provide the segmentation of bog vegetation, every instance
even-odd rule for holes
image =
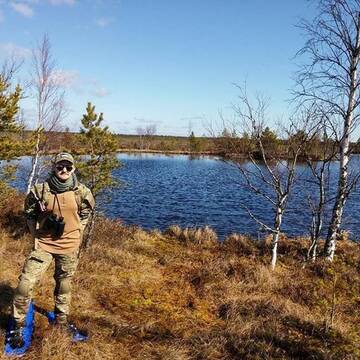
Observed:
[[[92,248],[82,253],[79,269],[75,277],[72,305],[72,318],[79,326],[89,329],[92,338],[85,344],[72,344],[66,336],[49,326],[43,315],[37,314],[34,341],[26,359],[164,359],[168,360],[205,359],[210,360],[223,359],[357,359],[360,355],[360,314],[358,310],[360,302],[360,259],[359,244],[344,239],[339,243],[336,260],[331,265],[327,262],[303,262],[309,240],[282,238],[279,244],[279,260],[275,272],[269,269],[268,239],[258,242],[240,235],[231,235],[221,244],[211,229],[181,229],[175,225],[163,233],[156,231],[146,232],[137,227],[127,227],[117,221],[100,219],[95,226]],[[8,211],[1,216],[0,239],[0,342],[4,340],[4,331],[14,290],[21,267],[30,247],[31,239],[24,231],[25,226],[20,213],[22,198],[18,197],[7,204]],[[35,295],[37,306],[47,310],[52,309],[53,280],[47,275]]]

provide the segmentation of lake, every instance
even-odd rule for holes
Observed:
[[[155,154],[119,154],[118,157],[123,166],[114,172],[115,176],[123,181],[123,186],[113,193],[112,202],[101,204],[101,209],[109,218],[119,218],[126,224],[139,225],[146,229],[152,229],[156,228],[162,230],[173,224],[178,224],[182,227],[189,227],[209,225],[216,230],[221,239],[233,232],[250,234],[254,236],[262,236],[264,233],[257,223],[252,220],[241,205],[245,204],[263,221],[271,225],[273,218],[273,214],[269,203],[251,193],[242,186],[240,174],[238,169],[213,157],[205,157],[195,158],[185,155],[170,156]],[[307,202],[308,194],[314,194],[316,188],[309,182],[311,178],[306,164],[300,164],[298,168],[298,181],[289,200],[289,205],[284,217],[283,232],[291,236],[307,234],[310,221],[309,208]],[[342,227],[350,231],[351,238],[358,238],[360,234],[359,226],[360,218],[360,189],[355,189],[347,204]],[[330,188],[335,189],[337,180],[337,163],[332,163],[332,176],[329,182]],[[354,163],[353,168],[358,168],[359,157]],[[24,188],[18,183],[17,188]],[[252,166],[249,162],[245,166]],[[25,164],[27,159],[22,159]]]

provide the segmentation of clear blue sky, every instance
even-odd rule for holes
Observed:
[[[271,97],[271,119],[288,112],[286,100],[290,97],[289,90],[293,84],[291,78],[296,68],[292,58],[303,43],[300,30],[295,27],[301,17],[310,18],[314,16],[314,8],[305,0],[85,0],[0,0],[0,61],[13,49],[26,57],[21,76],[26,77],[29,72],[31,50],[46,32],[52,44],[52,52],[64,76],[68,103],[71,110],[65,122],[73,131],[80,128],[80,119],[88,101],[96,105],[96,110],[104,112],[105,121],[113,131],[120,133],[135,133],[135,128],[156,124],[158,134],[187,135],[190,126],[197,136],[207,132],[203,126],[217,121],[219,110],[226,110],[236,99],[237,89],[231,84],[247,82],[250,91],[260,91]],[[31,103],[29,98],[23,105],[31,123]]]

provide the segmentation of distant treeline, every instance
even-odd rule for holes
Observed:
[[[119,151],[153,151],[164,152],[187,153],[195,152],[196,153],[218,153],[214,139],[203,137],[195,138],[193,142],[189,137],[158,135],[145,136],[116,134]],[[83,151],[83,147],[79,140],[80,133],[66,131],[64,132],[46,132],[46,137],[48,138],[47,145],[45,152],[50,153],[56,152],[60,150],[65,150],[77,154],[81,154]],[[28,130],[23,132],[22,136],[24,140],[30,138],[33,132]]]
[[[204,154],[224,156],[224,157],[239,156],[247,157],[251,153],[256,157],[258,151],[255,142],[246,136],[242,137],[223,134],[216,137],[196,137],[193,133],[189,136],[152,135],[150,136],[116,134],[119,152],[124,151],[155,152],[192,154]],[[80,133],[65,131],[63,132],[47,132],[48,139],[45,153],[53,153],[64,150],[71,152],[75,154],[80,154],[84,152],[83,146],[79,140]],[[288,140],[279,139],[274,136],[272,131],[268,130],[269,136],[263,138],[263,142],[269,156],[276,157],[286,157],[291,156],[283,152]],[[304,149],[304,155],[309,156],[313,159],[320,159],[323,152],[324,141],[317,139],[312,139]],[[352,143],[354,154],[360,154],[360,142]],[[19,135],[25,140],[30,138],[33,132],[28,130]],[[329,140],[327,139],[327,147]]]

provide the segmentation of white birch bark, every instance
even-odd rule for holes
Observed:
[[[34,51],[32,56],[33,66],[31,87],[36,103],[37,120],[36,125],[36,136],[31,169],[28,179],[27,188],[27,192],[29,192],[33,184],[37,182],[39,175],[40,168],[39,166],[40,154],[44,149],[46,141],[46,134],[43,142],[42,139],[42,131],[53,131],[60,128],[62,119],[66,114],[66,108],[64,100],[64,92],[62,89],[61,78],[59,82],[59,75],[55,67],[55,63],[51,54],[51,46],[48,38],[45,34],[42,41]]]
[[[273,220],[271,225],[261,220],[259,216],[255,215],[245,204],[240,204],[254,221],[255,221],[265,230],[272,234],[272,239],[270,247],[271,254],[271,269],[274,270],[277,262],[278,250],[278,245],[284,213],[287,205],[287,201],[295,181],[295,174],[298,157],[306,142],[310,140],[316,133],[317,123],[313,123],[312,111],[310,110],[300,114],[298,119],[289,119],[290,125],[282,129],[288,136],[284,153],[288,156],[287,160],[281,159],[281,154],[273,150],[264,147],[263,140],[265,126],[266,112],[267,105],[266,100],[262,97],[258,95],[254,106],[249,99],[246,92],[246,87],[239,87],[238,85],[240,104],[233,107],[236,113],[242,126],[240,129],[246,129],[250,131],[250,139],[254,143],[249,148],[249,158],[252,164],[251,168],[235,161],[235,165],[239,168],[243,182],[241,184],[256,196],[261,198],[269,204],[274,215]],[[255,148],[260,154],[260,162],[252,155]],[[303,135],[298,137],[299,132]]]
[[[281,208],[278,208],[277,211],[274,227],[275,232],[273,233],[273,237],[271,247],[272,258],[271,261],[271,269],[274,270],[276,265],[277,259],[277,254],[278,244],[281,226],[282,220],[282,214],[283,212]]]
[[[339,173],[338,190],[327,237],[324,248],[325,257],[332,262],[335,253],[337,237],[341,223],[344,208],[347,196],[348,174],[349,153],[350,143],[350,136],[352,128],[354,115],[354,111],[358,94],[358,72],[357,67],[359,62],[360,50],[360,13],[357,13],[358,17],[356,41],[356,46],[354,50],[354,55],[351,60],[349,94],[346,115],[344,119],[343,132],[340,144],[340,166]]]
[[[323,163],[321,170],[319,175],[316,174],[316,170],[312,168],[313,174],[317,177],[318,181],[319,191],[319,199],[316,208],[313,212],[312,224],[311,229],[311,244],[308,251],[307,256],[308,261],[310,259],[315,262],[317,255],[318,242],[323,224],[323,215],[325,203],[325,163]]]
[[[27,186],[27,192],[25,193],[29,194],[32,186],[33,185],[36,174],[36,170],[38,167],[39,156],[40,146],[40,133],[38,133],[36,140],[35,149],[35,153],[32,159],[32,164],[31,171],[29,175]]]

